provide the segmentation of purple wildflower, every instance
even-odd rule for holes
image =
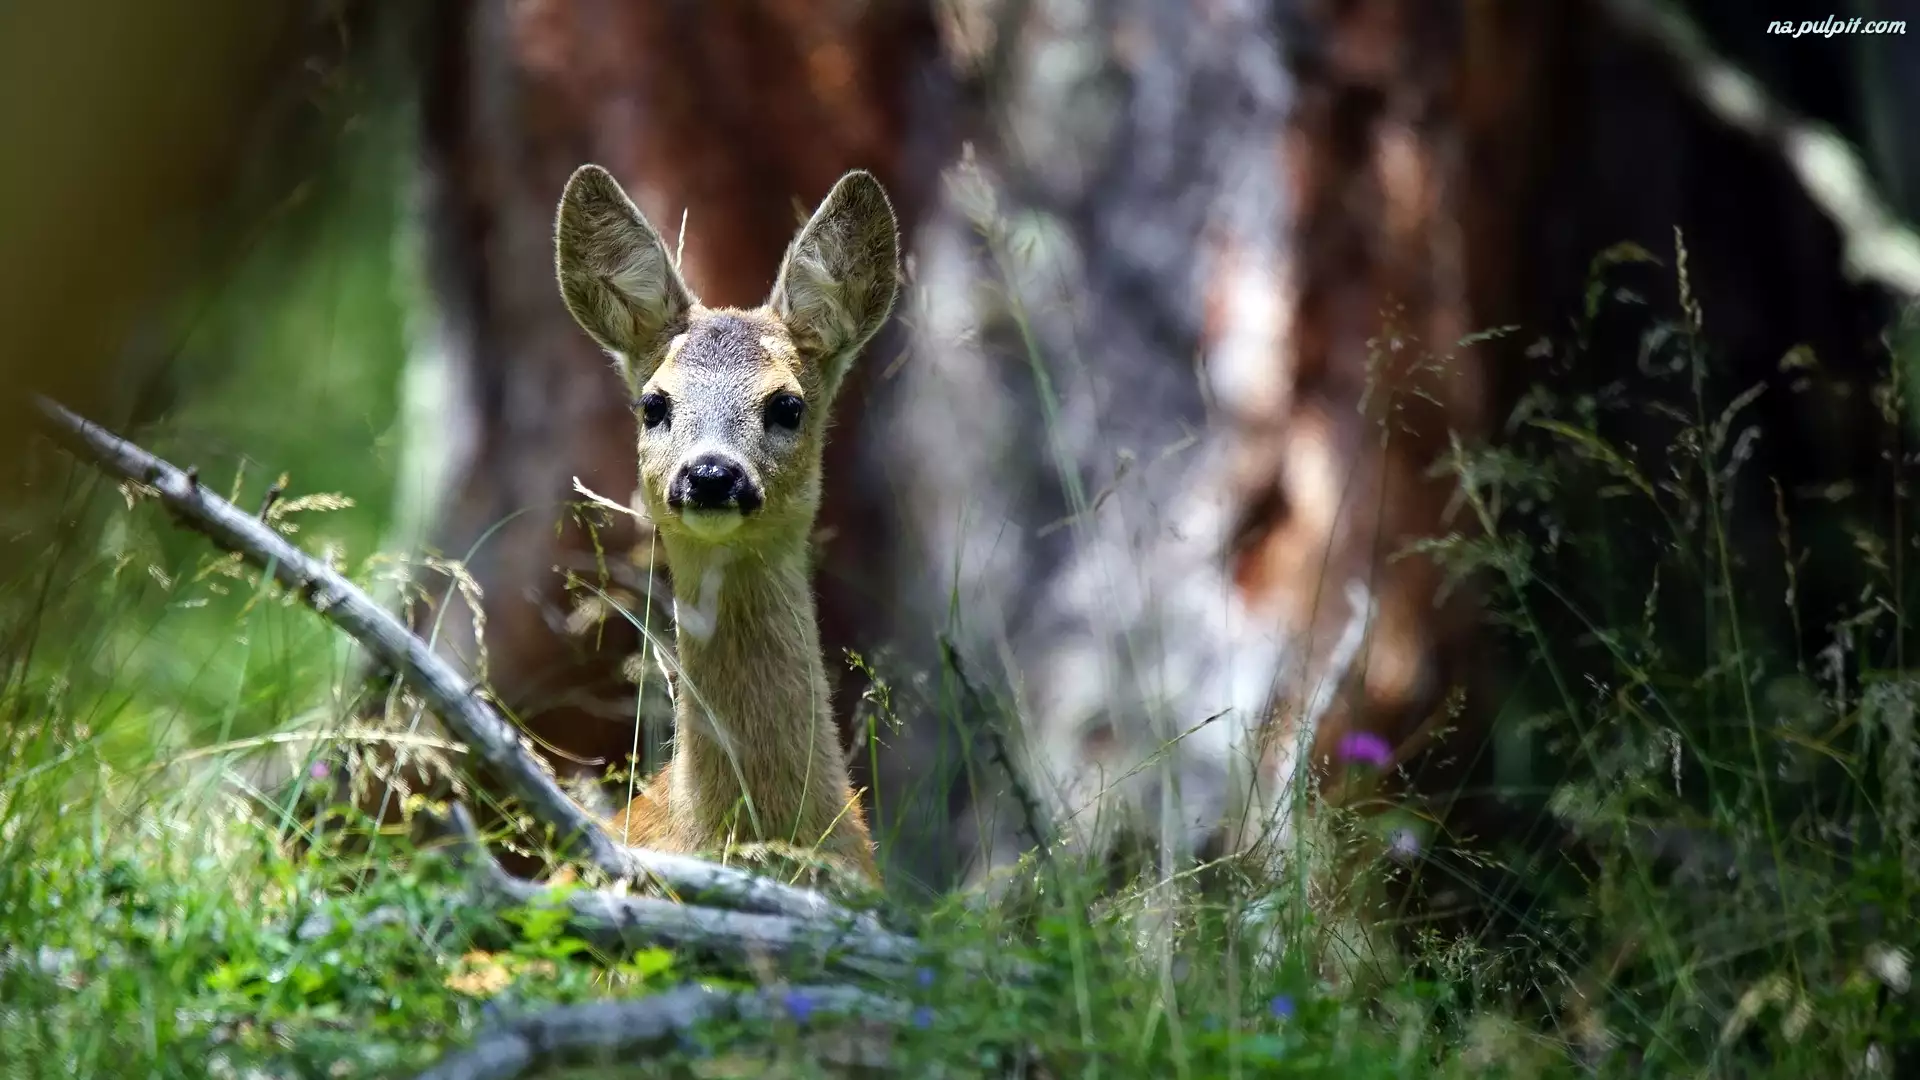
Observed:
[[[310,767],[309,774],[314,780],[322,780],[327,778],[330,773],[330,766],[324,761],[314,761]]]
[[[917,1028],[926,1029],[932,1026],[933,1020],[933,1012],[928,1006],[920,1006],[913,1011],[912,1021]]]
[[[814,1010],[814,1004],[806,994],[798,991],[789,991],[784,998],[784,1006],[796,1023],[805,1024]]]
[[[1393,749],[1385,739],[1371,732],[1352,732],[1343,736],[1338,743],[1337,752],[1340,758],[1349,762],[1364,764],[1383,769],[1391,763],[1393,756]]]
[[[1296,1008],[1294,1000],[1290,995],[1282,994],[1272,998],[1269,1004],[1269,1009],[1272,1016],[1277,1019],[1283,1019],[1291,1017],[1295,1014]]]

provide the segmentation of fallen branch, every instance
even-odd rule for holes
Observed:
[[[1854,278],[1868,280],[1910,302],[1920,299],[1920,239],[1880,197],[1859,154],[1829,127],[1799,117],[1772,97],[1760,82],[1717,55],[1694,24],[1667,4],[1651,0],[1606,0],[1605,6],[1621,24],[1659,49],[1682,71],[1694,96],[1719,120],[1768,147],[1786,163],[1811,201],[1831,220],[1842,238],[1845,271]]]
[[[406,680],[510,794],[516,796],[536,819],[554,829],[563,851],[579,856],[615,880],[652,878],[684,899],[764,913],[815,919],[843,919],[865,934],[885,931],[873,916],[853,913],[814,890],[795,887],[702,859],[621,846],[594,817],[573,801],[522,746],[517,731],[482,700],[478,686],[457,672],[375,600],[330,567],[299,549],[254,515],[245,513],[199,484],[193,472],[184,471],[44,397],[35,398],[50,435],[66,448],[110,475],[150,486],[176,521],[267,572]]]
[[[883,979],[903,978],[921,955],[922,946],[911,937],[861,924],[849,911],[837,919],[739,912],[590,889],[557,889],[508,874],[488,850],[465,807],[455,803],[442,823],[449,857],[472,878],[480,905],[493,909],[558,903],[569,910],[568,932],[611,954],[630,954],[643,948],[659,946],[742,966],[753,956],[784,962],[802,961]]]
[[[762,991],[729,992],[691,985],[638,1000],[563,1006],[521,1018],[483,1034],[467,1049],[449,1056],[419,1076],[419,1080],[511,1080],[562,1067],[612,1063],[633,1064],[636,1055],[665,1056],[683,1049],[691,1031],[702,1024],[721,1019],[770,1019],[783,1014],[802,1022],[814,1016],[861,1019],[899,1025],[911,1014],[903,1003],[846,986],[804,986],[791,988],[778,995]]]

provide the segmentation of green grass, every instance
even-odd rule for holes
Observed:
[[[1920,1021],[1902,959],[1920,948],[1920,748],[1913,731],[1920,686],[1906,666],[1905,533],[1837,506],[1830,520],[1783,523],[1784,552],[1761,552],[1730,537],[1723,495],[1743,427],[1738,395],[1696,394],[1690,375],[1710,364],[1711,312],[1646,325],[1676,376],[1633,395],[1537,393],[1526,401],[1518,449],[1462,452],[1454,462],[1484,536],[1427,545],[1457,572],[1488,582],[1495,638],[1525,677],[1497,721],[1499,772],[1507,792],[1585,840],[1577,862],[1505,845],[1465,851],[1427,835],[1430,890],[1454,886],[1499,933],[1453,934],[1395,898],[1406,872],[1371,806],[1322,813],[1304,829],[1285,881],[1232,861],[1194,875],[1192,888],[1109,887],[1103,875],[1063,860],[1027,864],[1004,895],[946,897],[909,917],[940,957],[972,949],[1035,966],[1030,981],[979,976],[938,960],[889,991],[919,1009],[894,1046],[900,1076],[997,1075],[1027,1056],[1055,1077],[1783,1076],[1892,1075],[1894,1056],[1920,1045]],[[551,909],[489,914],[468,903],[453,869],[393,837],[352,852],[326,843],[296,856],[283,842],[296,822],[218,783],[263,735],[343,718],[357,692],[347,647],[311,613],[167,524],[158,510],[75,471],[59,499],[81,522],[0,596],[9,623],[32,628],[33,650],[9,657],[0,783],[0,1077],[402,1076],[470,1037],[490,1016],[561,1002],[645,994],[692,979],[737,986],[740,976],[659,951],[603,957],[570,936]],[[362,582],[375,579],[394,520],[405,315],[416,282],[386,187],[372,182],[336,195],[309,241],[265,244],[216,289],[184,336],[185,405],[142,439],[248,505],[283,471],[295,497],[337,493],[277,519]],[[1858,611],[1828,652],[1802,657],[1770,632],[1773,571],[1788,563],[1853,583]],[[687,1045],[680,1063],[716,1076],[737,1056],[766,1053],[802,1067],[817,1048],[804,1024],[720,1025]],[[1630,451],[1617,433],[1628,416],[1665,418],[1664,441]],[[1576,365],[1605,306],[1597,301],[1553,362]],[[1273,902],[1277,955],[1240,918],[1259,901]],[[1691,846],[1692,867],[1660,857],[1654,834]],[[1650,255],[1624,250],[1596,265],[1596,280]],[[384,161],[377,124],[363,152]]]

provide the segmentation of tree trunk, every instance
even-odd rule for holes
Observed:
[[[1412,759],[1422,789],[1443,795],[1498,764],[1479,740],[1500,699],[1470,591],[1444,589],[1441,568],[1408,544],[1476,526],[1453,509],[1448,445],[1496,436],[1522,392],[1544,374],[1559,392],[1642,382],[1628,325],[1574,371],[1530,361],[1526,350],[1581,311],[1595,255],[1630,240],[1667,260],[1666,279],[1635,283],[1657,314],[1672,315],[1674,227],[1689,239],[1692,283],[1723,359],[1706,392],[1717,403],[1762,380],[1761,441],[1736,497],[1735,546],[1758,553],[1770,539],[1774,477],[1801,499],[1846,476],[1892,491],[1880,453],[1891,433],[1868,403],[1887,360],[1873,337],[1890,310],[1877,292],[1842,279],[1838,236],[1774,153],[1715,120],[1646,39],[1619,28],[1608,5],[1355,0],[1270,4],[965,5],[996,61],[993,122],[920,237],[916,358],[876,403],[873,462],[903,509],[901,634],[942,626],[1018,691],[1037,793],[1096,847],[1130,824],[1157,838],[1163,858],[1249,838],[1221,826],[1260,825],[1300,763],[1291,740],[1307,720],[1319,762],[1351,731],[1378,733]],[[1016,810],[990,793],[959,820],[993,865],[1021,847]],[[1825,365],[1810,393],[1789,393],[1779,358],[1805,341]],[[1850,593],[1838,577],[1802,584],[1812,634]],[[1446,694],[1461,685],[1473,691],[1453,737],[1436,747]],[[1817,66],[1801,76],[1843,87],[1845,71]],[[1461,338],[1497,326],[1518,332],[1469,346]],[[1367,645],[1349,656],[1342,638],[1364,625]]]

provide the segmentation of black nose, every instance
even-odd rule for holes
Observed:
[[[758,507],[760,499],[744,470],[736,463],[720,455],[708,454],[695,459],[681,470],[670,494],[670,502],[677,506],[701,510],[737,509],[743,513],[750,513]]]
[[[729,463],[711,460],[692,463],[686,470],[687,501],[701,509],[716,509],[724,506],[732,500],[743,479],[741,470]]]

